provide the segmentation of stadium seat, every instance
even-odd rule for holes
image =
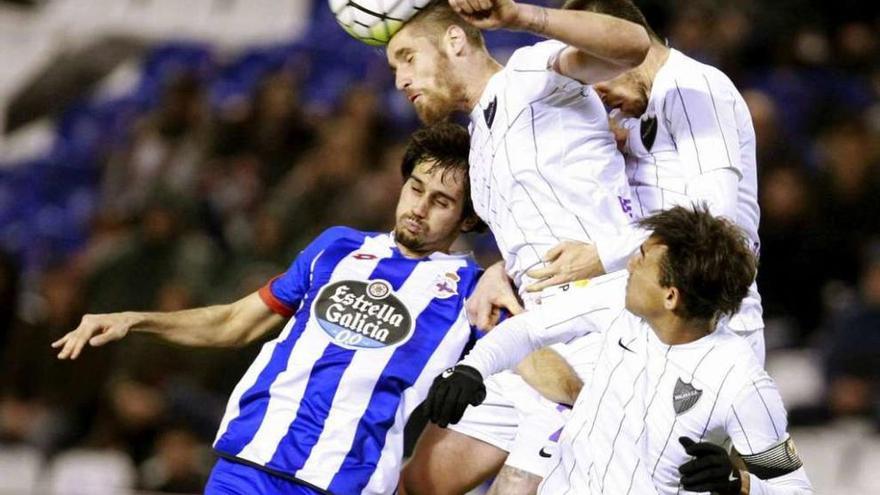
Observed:
[[[128,456],[120,452],[109,450],[93,450],[81,449],[68,451],[58,456],[51,464],[43,487],[46,493],[54,495],[118,495],[130,492],[134,488],[136,480],[136,470]]]

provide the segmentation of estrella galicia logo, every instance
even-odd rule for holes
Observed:
[[[685,412],[693,407],[701,397],[702,391],[695,388],[692,384],[683,382],[679,377],[674,388],[673,395],[673,406],[677,415]]]
[[[319,325],[333,340],[337,345],[354,350],[361,349],[382,348],[397,345],[409,339],[413,329],[413,320],[406,306],[397,297],[388,281],[376,279],[368,282],[358,281],[342,281],[331,284],[322,289],[313,306],[314,316]]]

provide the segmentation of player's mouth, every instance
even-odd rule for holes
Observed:
[[[412,218],[404,218],[402,223],[404,228],[408,231],[413,234],[418,234],[423,233],[424,229],[421,222]]]
[[[411,102],[411,103],[415,103],[417,99],[421,97],[422,96],[421,93],[415,93],[417,94],[410,95],[409,98]]]

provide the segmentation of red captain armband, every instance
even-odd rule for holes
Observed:
[[[295,311],[277,298],[271,291],[271,284],[282,275],[278,275],[270,280],[262,287],[258,291],[260,297],[265,304],[274,312],[286,318],[290,318],[294,315]]]

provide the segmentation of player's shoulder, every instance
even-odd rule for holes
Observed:
[[[738,94],[738,91],[730,78],[723,72],[715,67],[692,58],[675,49],[670,49],[668,60],[655,79],[655,84],[660,93],[666,96],[672,95],[686,99],[688,96],[712,94],[713,97],[721,97]]]
[[[376,232],[366,232],[346,226],[333,226],[326,229],[315,238],[310,245],[311,250],[323,251],[334,245],[342,246],[353,245],[361,245],[369,238],[378,238],[389,237],[389,234]]]
[[[550,63],[567,45],[557,40],[546,40],[534,44],[519,48],[513,52],[505,66],[505,70],[517,72],[536,71],[547,71],[551,70]]]
[[[370,235],[375,235],[375,233],[371,234],[346,226],[331,226],[323,231],[316,239],[328,240],[332,240],[345,238],[358,239],[362,239]]]
[[[742,382],[741,385],[747,384],[760,378],[766,374],[750,343],[744,338],[723,326],[716,329],[716,344],[722,352],[716,357],[721,361],[725,362],[731,371],[731,379],[735,382]],[[734,383],[733,390],[740,387]]]
[[[566,94],[583,91],[584,84],[563,75],[553,69],[554,59],[568,46],[563,43],[555,40],[546,40],[514,51],[501,73],[497,77],[497,84],[490,84],[497,94],[499,101],[503,101],[509,110],[524,105],[546,98],[555,93]]]

